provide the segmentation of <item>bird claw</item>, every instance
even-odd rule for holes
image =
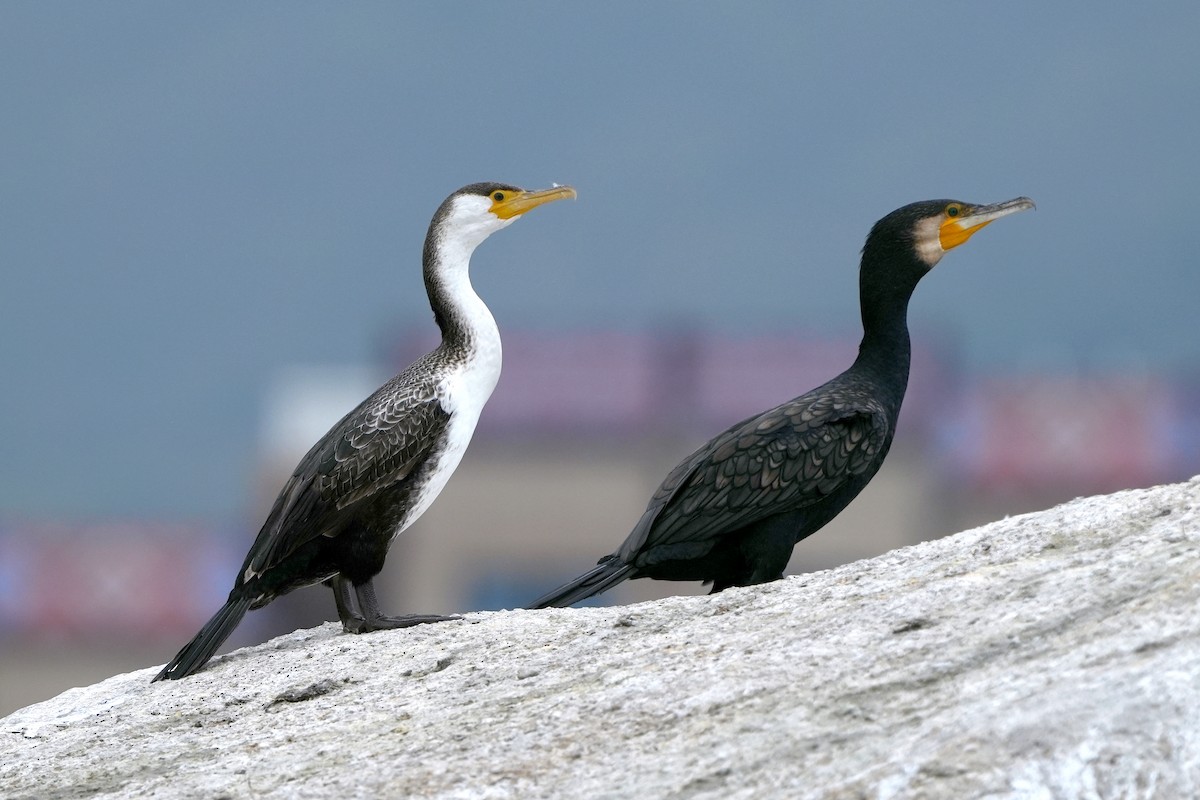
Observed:
[[[357,615],[343,621],[343,628],[346,633],[358,634],[381,630],[405,628],[423,624],[428,624],[463,619],[459,616],[431,615],[380,616],[368,619]]]

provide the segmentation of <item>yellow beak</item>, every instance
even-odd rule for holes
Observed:
[[[993,221],[1002,217],[1022,211],[1035,208],[1033,201],[1026,197],[1020,197],[1004,202],[981,206],[964,206],[962,213],[956,217],[948,217],[941,225],[939,231],[940,242],[943,250],[947,251],[964,243],[974,234]]]
[[[576,198],[577,194],[571,186],[557,186],[552,188],[538,191],[527,191],[505,192],[503,199],[494,199],[490,211],[502,219],[510,219],[525,213],[538,206],[558,200],[569,198]]]

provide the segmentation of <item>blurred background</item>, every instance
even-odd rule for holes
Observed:
[[[516,607],[580,572],[619,544],[668,469],[728,424],[810,389],[850,364],[858,341],[857,256],[873,221],[909,201],[945,197],[985,203],[1028,194],[1039,210],[1002,221],[947,257],[918,289],[910,311],[916,358],[897,443],[878,478],[841,518],[797,548],[790,571],[815,570],[1083,495],[1188,478],[1200,470],[1200,271],[1196,195],[1200,114],[1200,5],[1182,0],[1141,5],[852,3],[812,8],[793,3],[414,4],[9,3],[0,8],[0,441],[0,715],[73,686],[168,660],[220,604],[276,492],[300,455],[341,415],[437,340],[420,277],[420,247],[433,210],[456,187],[478,180],[578,187],[579,201],[541,208],[478,249],[472,275],[505,335],[505,371],[462,466],[431,510],[396,543],[379,583],[385,611],[446,612]],[[225,649],[337,617],[328,590],[316,586],[248,616]],[[620,604],[702,586],[632,582],[601,599]]]

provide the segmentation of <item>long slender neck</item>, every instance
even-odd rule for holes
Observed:
[[[499,347],[499,332],[492,314],[473,288],[469,274],[469,261],[478,241],[464,241],[436,236],[432,231],[425,244],[424,255],[424,279],[430,304],[442,335],[442,346],[459,351],[470,351],[482,346]]]
[[[911,360],[911,342],[906,320],[907,300],[900,308],[891,310],[887,315],[863,313],[864,334],[859,347],[859,352],[852,369],[870,377],[882,385],[894,390],[897,406],[902,399],[907,385]]]
[[[907,312],[909,301],[923,270],[896,258],[895,253],[879,252],[869,247],[864,250],[860,279],[860,305],[864,332],[857,358],[850,370],[873,380],[885,394],[897,413],[906,389],[911,361],[911,345],[907,321]]]

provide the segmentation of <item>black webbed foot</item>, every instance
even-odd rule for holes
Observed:
[[[384,615],[380,610],[372,581],[368,580],[362,584],[356,585],[339,574],[331,581],[340,618],[346,633],[358,634],[381,630],[405,628],[419,625],[463,619],[458,616],[423,614],[416,614],[393,616]]]
[[[397,616],[380,616],[369,619],[360,615],[352,615],[347,619],[342,620],[344,630],[348,633],[358,634],[380,630],[406,628],[418,625],[463,619],[458,616],[430,615],[413,614]]]

